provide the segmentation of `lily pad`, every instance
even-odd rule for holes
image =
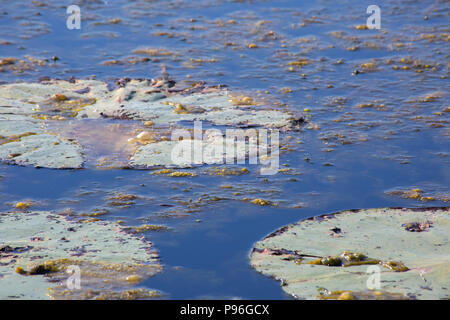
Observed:
[[[83,145],[85,138],[83,127],[96,137],[104,135],[106,142],[96,139],[95,143],[99,146],[111,146],[111,149],[120,149],[126,156],[120,155],[126,162],[120,166],[147,165],[165,165],[170,159],[170,155],[164,153],[157,159],[147,159],[143,162],[143,157],[149,158],[152,147],[135,146],[137,154],[125,145],[127,140],[115,137],[116,143],[110,143],[107,137],[108,121],[117,120],[142,121],[141,131],[145,130],[144,123],[150,123],[157,143],[158,138],[169,133],[167,127],[174,126],[185,121],[205,121],[214,125],[223,125],[233,127],[262,127],[279,128],[285,130],[297,127],[303,121],[283,109],[260,106],[251,106],[234,97],[230,90],[220,87],[207,87],[202,84],[189,88],[167,88],[162,80],[132,79],[122,79],[117,82],[117,86],[98,80],[73,80],[68,81],[60,80],[50,80],[37,83],[17,83],[0,85],[0,159],[12,163],[33,165],[38,167],[57,168],[81,168],[87,159],[91,159],[93,150],[99,149],[94,145]],[[95,123],[95,131],[84,119],[96,119],[102,123]],[[94,154],[97,161],[104,163],[110,157],[106,156],[100,161],[100,155]],[[167,149],[169,143],[161,143],[156,149]],[[79,130],[68,137],[68,131],[75,127]],[[135,134],[135,130],[129,133],[122,131],[122,137]],[[128,165],[127,158],[133,156],[132,160]],[[116,162],[117,154],[111,157]],[[68,125],[54,125],[61,122]],[[73,122],[80,122],[79,127]]]
[[[60,299],[133,298],[149,298],[159,296],[157,291],[142,290],[131,286],[154,275],[162,270],[157,253],[151,243],[128,233],[116,223],[93,220],[85,223],[70,221],[61,216],[47,212],[36,211],[34,212],[12,212],[0,214],[0,232],[2,236],[0,246],[0,274],[1,278],[0,299],[43,299],[47,298]],[[71,275],[66,272],[80,268],[80,288],[67,286],[67,281]]]
[[[258,156],[258,148],[266,150],[266,154],[269,148],[268,144],[261,141],[258,146],[255,140],[250,140],[246,143],[235,143],[234,137],[223,137],[219,135],[206,136],[203,140],[188,139],[177,141],[162,141],[155,143],[150,143],[140,147],[130,159],[130,166],[149,167],[155,166],[176,167],[192,167],[192,165],[211,164],[222,164],[226,162],[230,154],[227,155],[227,146],[233,146],[234,152],[232,162],[236,161],[239,154],[244,159],[254,160],[255,164]],[[196,151],[201,154],[194,154]]]
[[[163,91],[159,88],[153,88],[151,80],[133,79],[126,82],[126,85],[111,89],[106,82],[94,80],[76,80],[72,81],[54,80],[38,83],[19,83],[0,85],[0,114],[22,114],[38,116],[47,116],[62,115],[80,118],[99,118],[106,117],[145,120],[150,120],[157,124],[166,124],[186,120],[205,120],[221,125],[234,125],[239,124],[281,127],[289,125],[293,119],[292,115],[287,112],[279,110],[243,110],[233,102],[233,97],[230,91],[222,88],[202,88],[194,90]]]
[[[445,299],[450,297],[450,246],[448,240],[450,228],[450,211],[448,207],[442,208],[391,208],[352,210],[311,218],[281,228],[255,244],[250,257],[252,266],[261,273],[281,281],[282,289],[289,294],[299,299],[316,299],[340,296],[348,298],[364,297],[368,299],[400,298],[421,299]],[[405,229],[404,224],[422,221],[432,223],[432,227],[422,232],[410,232]],[[379,267],[380,287],[369,285],[374,266]]]

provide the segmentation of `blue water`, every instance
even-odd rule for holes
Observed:
[[[109,192],[124,191],[144,197],[129,209],[107,208],[112,211],[101,219],[124,220],[126,225],[137,225],[146,222],[171,226],[170,231],[146,234],[159,251],[165,270],[142,285],[163,291],[169,299],[214,298],[288,299],[277,282],[261,275],[250,268],[248,256],[254,243],[276,229],[304,218],[346,209],[397,206],[448,206],[447,202],[437,200],[425,203],[386,194],[389,190],[420,188],[431,196],[448,195],[450,183],[449,156],[449,113],[444,111],[449,105],[448,59],[449,45],[442,35],[449,32],[449,6],[433,1],[385,1],[382,5],[382,30],[357,30],[354,26],[365,24],[368,1],[256,1],[248,2],[214,1],[187,2],[172,6],[170,1],[82,1],[82,30],[66,30],[64,9],[50,2],[41,8],[23,1],[1,1],[0,19],[0,40],[13,41],[13,45],[0,45],[0,57],[33,57],[47,59],[55,55],[61,59],[20,75],[5,69],[0,75],[0,81],[34,81],[43,75],[62,78],[96,76],[103,81],[121,77],[158,77],[161,63],[167,64],[172,75],[181,81],[189,74],[189,81],[204,80],[211,84],[227,84],[233,90],[255,95],[265,95],[299,112],[308,107],[312,116],[301,131],[285,133],[282,138],[293,137],[289,152],[283,153],[279,161],[302,175],[278,174],[264,180],[251,165],[249,175],[223,177],[199,173],[198,177],[177,179],[153,175],[146,170],[56,170],[0,165],[0,210],[8,210],[17,201],[30,198],[37,202],[35,209],[58,211],[69,207],[81,212],[104,207]],[[156,47],[175,52],[178,56],[160,57],[160,61],[133,65],[103,66],[102,61],[138,56],[132,51],[139,47]],[[257,198],[267,198],[280,204],[276,207],[260,207],[233,197],[230,192],[219,187],[224,184],[232,185]],[[188,213],[182,201],[199,198],[205,193],[230,198],[199,207],[198,212]],[[396,71],[392,65],[404,66],[403,57],[434,65],[420,73],[415,69]],[[291,72],[287,71],[287,63],[305,57],[313,63]],[[353,71],[373,60],[379,69],[351,76]],[[188,66],[191,58],[218,58],[219,62]],[[373,101],[387,105],[385,110],[356,107]],[[437,101],[424,103],[413,101],[438,91]],[[329,33],[342,30],[348,37],[357,36],[356,41],[335,38]],[[271,30],[277,32],[277,40],[261,41],[257,39]],[[119,24],[94,25],[112,18],[122,18]],[[437,34],[435,42],[421,40],[421,34]],[[43,22],[50,32],[34,35]],[[260,32],[251,33],[260,20],[265,20]],[[175,33],[173,38],[153,34],[162,31]],[[104,37],[100,32],[116,32],[117,38]],[[238,49],[224,46],[225,41],[238,43]],[[369,40],[381,46],[376,49],[364,45]],[[259,49],[247,49],[247,43],[258,43]],[[280,93],[282,87],[292,87],[293,93]],[[310,123],[319,124],[320,130],[308,129]],[[340,117],[354,118],[343,122],[332,121]],[[361,47],[356,51],[347,51],[352,44]],[[320,23],[306,22],[314,15]],[[30,21],[36,24],[31,29],[23,24]],[[191,31],[191,25],[205,28]],[[217,19],[224,22],[225,27],[218,26]],[[441,123],[439,128],[429,127],[434,123]],[[226,24],[232,18],[237,24]],[[342,138],[352,143],[341,144]],[[421,115],[425,120],[412,119]],[[335,64],[341,58],[344,64]]]

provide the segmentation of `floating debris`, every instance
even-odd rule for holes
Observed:
[[[423,202],[435,201],[439,200],[444,202],[448,202],[449,201],[449,197],[448,193],[439,193],[433,192],[433,194],[431,194],[419,188],[415,188],[411,189],[398,189],[385,192],[387,193],[385,194],[399,196],[403,198],[408,199],[419,200]]]
[[[36,167],[57,168],[61,169],[70,168],[81,168],[84,161],[81,147],[75,142],[61,139],[55,135],[48,134],[34,122],[25,120],[2,120],[0,115],[0,134],[4,139],[0,139],[0,159],[8,163],[12,163],[22,165],[31,165]],[[24,130],[20,133],[15,133],[21,130]],[[29,131],[32,128],[33,132]]]
[[[147,224],[137,227],[128,227],[124,229],[127,231],[133,233],[143,233],[153,231],[166,231],[170,229],[166,226],[162,225],[151,225]]]

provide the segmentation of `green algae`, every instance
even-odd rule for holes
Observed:
[[[379,264],[391,270],[398,272],[404,272],[409,270],[403,263],[394,261],[382,261],[377,259],[369,258],[365,255],[361,253],[355,253],[346,251],[339,256],[329,256],[310,261],[307,263],[314,265],[320,265],[336,267],[346,267],[366,265],[375,265]]]
[[[166,226],[162,225],[154,225],[146,224],[141,226],[135,227],[126,227],[125,230],[132,233],[143,233],[155,231],[166,231],[170,229]]]
[[[42,83],[24,83],[0,85],[1,104],[22,111],[25,105],[28,112],[32,114],[40,114],[40,109],[57,114],[68,109],[78,118],[96,118],[109,117],[113,118],[125,116],[129,119],[150,120],[157,124],[165,124],[183,121],[203,120],[212,122],[219,125],[233,125],[241,123],[248,125],[255,125],[275,127],[281,127],[290,125],[293,116],[283,111],[273,110],[241,110],[234,105],[229,91],[224,89],[206,88],[192,92],[179,92],[164,93],[149,80],[142,80],[130,79],[125,86],[110,90],[105,82],[94,80],[79,80],[71,81],[53,80]],[[180,105],[185,108],[184,112],[175,112]],[[30,112],[30,106],[34,106],[35,112]],[[203,112],[197,112],[194,108],[201,108]]]
[[[234,156],[232,160],[237,160],[238,156],[242,156],[245,159],[257,159],[258,153],[258,149],[268,148],[268,144],[262,142],[258,144],[253,140],[249,140],[248,143],[234,143],[234,137],[224,137],[215,135],[211,135],[202,140],[192,139],[184,139],[180,141],[161,141],[144,145],[138,148],[131,158],[129,164],[134,167],[154,167],[159,166],[189,168],[197,165],[210,164],[223,164],[229,161],[230,153],[227,154],[230,145],[233,146],[232,156]],[[217,172],[217,175],[227,174],[227,171]],[[241,171],[240,175],[249,172]],[[235,169],[222,169],[232,171]],[[199,153],[201,157],[197,157]],[[176,176],[175,172],[172,176]]]
[[[320,300],[409,300],[409,298],[402,294],[387,292],[386,291],[372,290],[361,291],[359,292],[343,290],[335,291],[331,292],[325,289],[321,288],[319,290],[319,295],[315,297]]]

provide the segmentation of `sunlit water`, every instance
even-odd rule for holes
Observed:
[[[233,90],[285,104],[292,110],[306,113],[308,121],[301,131],[284,133],[281,141],[288,148],[281,153],[280,164],[291,171],[267,177],[258,175],[257,167],[249,165],[250,174],[236,176],[207,175],[206,168],[195,169],[199,176],[190,178],[173,178],[151,174],[150,170],[52,170],[0,165],[0,210],[9,210],[16,201],[30,199],[37,201],[35,209],[58,210],[70,207],[80,212],[106,207],[111,211],[101,219],[124,220],[126,225],[138,225],[146,222],[171,226],[169,231],[146,234],[160,252],[165,271],[142,284],[163,291],[167,298],[235,298],[286,299],[278,283],[259,274],[250,268],[248,257],[253,243],[281,226],[307,217],[346,209],[394,206],[446,206],[450,186],[449,155],[448,95],[449,9],[444,1],[384,1],[380,3],[382,30],[360,30],[355,27],[366,23],[368,1],[261,1],[173,1],[81,1],[82,30],[67,30],[65,8],[52,2],[0,1],[0,57],[49,59],[43,66],[34,65],[20,73],[3,66],[0,81],[35,81],[43,76],[62,78],[95,76],[107,81],[122,77],[158,77],[162,63],[167,65],[172,76],[179,81],[206,81],[210,84],[226,84]],[[143,197],[128,209],[107,207],[106,198],[113,190],[132,193]],[[388,195],[389,190],[420,188],[438,200],[425,202]],[[164,49],[171,55],[148,56],[151,60],[134,64],[129,62],[146,56],[132,52],[141,47]],[[204,196],[227,198],[219,201],[211,201],[192,210],[188,203]],[[258,206],[242,200],[244,196],[272,200],[277,206]],[[105,151],[94,146],[87,130],[82,134],[85,144],[100,155]],[[303,66],[291,63],[305,58],[309,61]],[[222,185],[231,185],[233,190],[223,189]],[[60,59],[53,63],[51,56],[56,56]],[[64,130],[78,130],[76,126]],[[114,129],[109,134],[121,133]],[[236,190],[243,195],[233,195]]]

